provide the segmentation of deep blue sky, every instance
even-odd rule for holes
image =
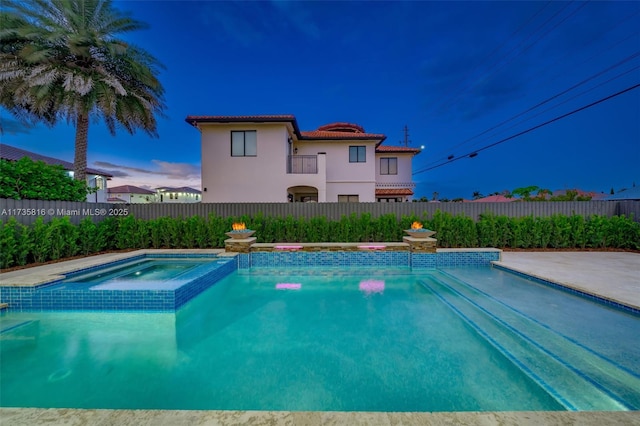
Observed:
[[[313,2],[121,1],[114,4],[150,26],[147,30],[128,35],[127,39],[146,49],[164,64],[160,77],[166,91],[167,117],[160,120],[158,140],[141,133],[131,136],[122,131],[113,139],[101,123],[90,127],[88,164],[118,174],[109,186],[124,184],[153,187],[161,185],[200,187],[200,134],[183,120],[188,115],[295,114],[302,130],[312,130],[328,122],[345,121],[360,124],[369,132],[387,134],[386,144],[401,144],[405,124],[409,127],[411,146],[426,146],[413,162],[415,172],[446,162],[450,155],[459,160],[414,175],[417,196],[472,197],[473,192],[489,193],[531,185],[552,189],[576,188],[607,193],[640,183],[640,88],[481,152],[474,159],[465,156],[481,148],[634,85],[640,83],[640,2]],[[2,113],[7,129],[2,142],[68,160],[73,160],[73,129],[67,126],[17,130]],[[603,74],[525,114],[528,109],[598,74]]]

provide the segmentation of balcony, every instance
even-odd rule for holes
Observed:
[[[288,157],[287,162],[287,174],[318,174],[317,155],[293,155]]]
[[[415,182],[376,182],[376,186],[375,184],[376,189],[384,189],[405,188],[412,188],[416,186]]]

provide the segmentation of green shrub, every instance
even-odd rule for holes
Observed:
[[[46,229],[46,237],[50,244],[50,253],[49,257],[51,260],[55,260],[75,255],[78,251],[78,246],[77,242],[78,238],[78,228],[71,223],[69,217],[65,217],[59,218],[53,218]]]
[[[15,264],[16,250],[15,229],[18,223],[15,218],[11,217],[6,223],[0,223],[0,267],[7,268]]]
[[[556,215],[544,218],[528,217],[512,218],[485,213],[475,222],[469,217],[436,211],[430,220],[425,213],[422,217],[409,215],[398,218],[393,213],[372,218],[370,214],[342,216],[338,221],[329,221],[323,216],[296,219],[292,215],[285,218],[263,216],[222,217],[212,214],[205,218],[197,216],[184,219],[166,217],[150,220],[137,219],[132,216],[105,219],[97,223],[86,217],[77,225],[73,225],[68,217],[56,218],[46,224],[40,216],[31,226],[20,225],[14,217],[0,225],[0,264],[1,268],[69,257],[79,253],[84,255],[114,249],[167,248],[222,248],[233,222],[244,222],[248,228],[255,230],[258,242],[346,242],[401,241],[405,230],[415,221],[421,222],[424,227],[435,231],[439,247],[554,248],[601,248],[640,249],[640,223],[634,222],[632,217],[618,216],[609,217],[594,215],[586,219],[579,215],[568,216]]]
[[[48,224],[45,224],[42,217],[38,217],[32,226],[30,235],[32,250],[32,258],[34,262],[41,263],[49,260],[51,242],[48,237]]]

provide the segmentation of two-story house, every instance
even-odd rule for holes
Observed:
[[[311,131],[300,131],[294,115],[261,115],[257,116],[187,116],[186,121],[201,132],[202,166],[202,202],[310,202],[349,202],[410,201],[413,194],[412,158],[422,150],[416,148],[383,146],[386,135],[366,132],[360,125],[345,123],[332,123]]]

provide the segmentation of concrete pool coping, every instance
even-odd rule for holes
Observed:
[[[67,274],[71,272],[116,261],[134,257],[146,254],[208,254],[222,256],[236,255],[233,253],[227,253],[222,249],[142,249],[133,251],[118,253],[110,253],[86,257],[87,258],[75,259],[21,269],[0,274],[0,286],[17,287],[25,287],[36,286],[48,283],[62,279]]]
[[[430,413],[340,412],[240,411],[127,410],[0,408],[0,424],[5,425],[116,425],[124,424],[147,425],[236,425],[253,424],[276,425],[436,425],[478,424],[483,425],[529,425],[534,426],[574,424],[587,425],[640,425],[640,411],[590,412],[452,412]],[[499,265],[582,291],[629,306],[640,306],[640,281],[637,277],[640,266],[640,254],[623,252],[503,252]],[[24,285],[32,285],[43,276],[58,275],[69,268],[79,269],[101,263],[146,253],[214,253],[222,255],[236,255],[218,250],[139,250],[131,252],[108,254],[9,272],[0,276],[0,285],[10,282],[20,282]]]
[[[81,425],[104,426],[110,425],[171,426],[212,425],[291,425],[295,426],[308,425],[430,425],[506,425],[523,426],[572,425],[592,426],[611,425],[640,425],[640,411],[598,412],[446,412],[437,413],[421,412],[386,413],[382,412],[311,412],[265,411],[137,410],[17,409],[13,408],[0,409],[0,416],[3,426],[42,425]]]

